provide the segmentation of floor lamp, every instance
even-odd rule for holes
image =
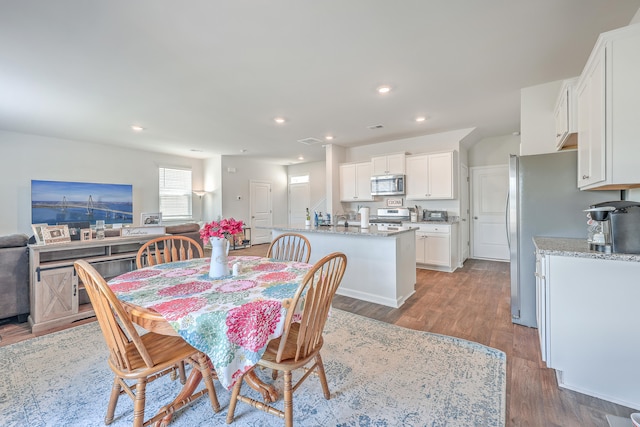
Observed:
[[[204,223],[203,213],[204,205],[202,198],[209,192],[204,190],[193,190],[192,193],[198,196],[199,196],[200,200],[200,219],[199,217],[200,222]]]

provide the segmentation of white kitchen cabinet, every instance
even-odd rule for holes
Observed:
[[[456,176],[455,159],[455,152],[449,150],[448,152],[423,154],[408,156],[406,158],[406,196],[407,200],[419,200],[452,199],[456,198],[455,189]]]
[[[640,371],[638,367],[638,355],[640,351],[640,342],[638,338],[638,313],[637,306],[640,299],[640,288],[637,284],[637,278],[640,274],[640,262],[545,254],[545,294],[541,301],[547,301],[541,312],[546,312],[546,319],[543,323],[546,345],[546,365],[555,370],[559,386],[630,407],[640,408]]]
[[[340,201],[372,201],[373,197],[371,194],[371,178],[372,172],[371,162],[362,162],[358,163],[350,163],[340,165]]]
[[[556,146],[557,150],[570,149],[575,149],[577,145],[577,101],[575,95],[575,88],[578,78],[568,80],[564,81],[557,101],[554,113],[556,132]]]
[[[407,223],[407,225],[420,228],[416,233],[416,263],[418,268],[434,269],[451,272],[457,268],[457,236],[456,232],[457,228],[455,224],[425,224]]]
[[[405,174],[405,153],[397,153],[383,156],[372,157],[371,161],[373,170],[372,175],[382,175],[397,174],[401,175]]]
[[[637,166],[638,150],[637,142],[640,131],[640,117],[637,106],[640,96],[640,25],[632,25],[600,35],[595,47],[590,56],[577,84],[578,114],[578,187],[582,189],[627,189],[640,187],[640,170]]]

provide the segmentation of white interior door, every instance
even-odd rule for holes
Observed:
[[[250,200],[251,222],[251,228],[252,244],[271,243],[271,230],[268,228],[257,228],[260,227],[271,227],[273,223],[271,189],[271,183],[263,181],[256,181],[250,180]]]
[[[310,187],[309,183],[289,184],[289,225],[298,224],[304,224],[306,217],[306,209],[311,209],[310,202]]]
[[[508,261],[509,253],[506,228],[506,204],[508,192],[508,165],[484,167],[471,167],[472,211],[472,257]]]
[[[469,170],[467,166],[461,163],[460,188],[460,264],[464,263],[465,260],[469,258],[470,244],[470,236],[469,207],[469,199],[470,195],[469,184]]]

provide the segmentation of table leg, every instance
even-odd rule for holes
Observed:
[[[273,385],[264,383],[263,381],[258,378],[253,369],[246,374],[244,378],[246,382],[250,387],[259,392],[262,396],[265,403],[272,403],[278,400],[278,393]]]

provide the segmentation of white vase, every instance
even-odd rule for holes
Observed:
[[[229,275],[228,258],[228,254],[230,245],[228,240],[224,238],[210,238],[210,242],[212,249],[209,277],[214,278],[218,278]]]

